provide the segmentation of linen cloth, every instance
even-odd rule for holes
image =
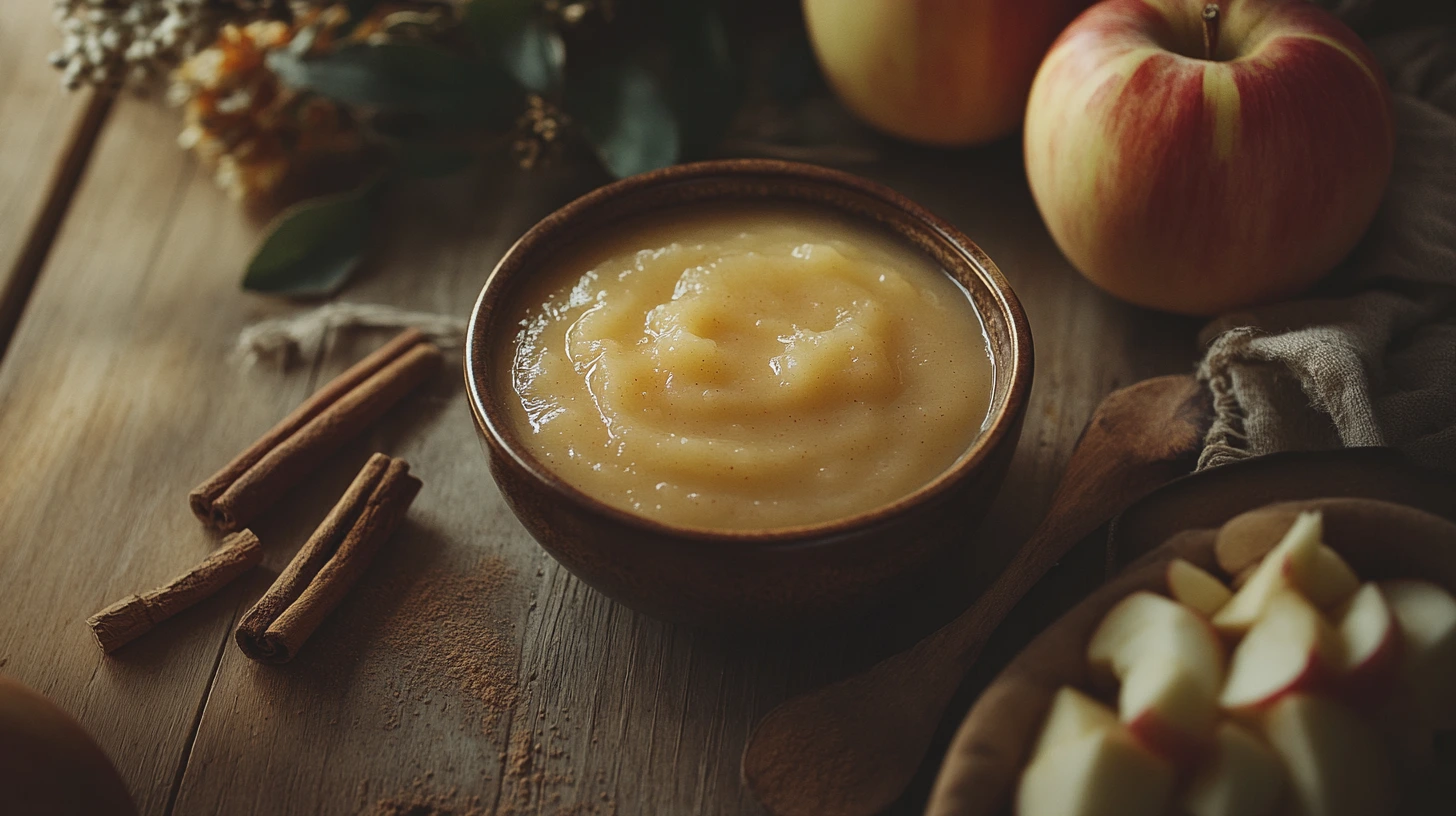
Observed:
[[[1392,90],[1396,137],[1394,170],[1378,214],[1358,248],[1308,298],[1221,316],[1204,329],[1200,339],[1207,348],[1198,373],[1213,393],[1216,416],[1198,466],[1204,468],[1276,451],[1376,445],[1391,446],[1426,466],[1456,470],[1456,27],[1399,28],[1401,17],[1419,18],[1429,6],[1397,0],[1324,0],[1324,4],[1365,36],[1384,69]],[[1386,33],[1369,35],[1370,25],[1379,25]]]

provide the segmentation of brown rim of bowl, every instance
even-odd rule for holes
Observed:
[[[507,453],[518,465],[557,494],[622,523],[680,539],[708,543],[808,546],[827,543],[845,534],[884,524],[941,495],[987,458],[1016,422],[1016,415],[1029,396],[1032,372],[1031,333],[1023,309],[1004,277],[989,257],[960,231],[892,189],[841,171],[793,162],[757,159],[728,159],[677,165],[619,180],[581,196],[538,222],[509,248],[487,278],[471,312],[464,348],[464,377],[474,416],[496,446]],[[665,523],[612,506],[564,481],[516,443],[513,433],[499,428],[490,414],[496,403],[490,393],[487,358],[489,345],[481,315],[499,305],[497,278],[518,253],[544,247],[581,215],[647,188],[668,183],[677,184],[716,177],[743,175],[790,178],[844,189],[868,197],[923,224],[966,260],[993,295],[1009,329],[1011,351],[1006,360],[996,359],[992,349],[994,377],[1010,377],[1003,404],[967,449],[936,478],[899,499],[852,516],[821,523],[756,530],[718,530]],[[977,313],[984,326],[988,316]]]

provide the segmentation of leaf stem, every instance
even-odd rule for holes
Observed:
[[[1217,3],[1207,3],[1202,10],[1204,60],[1214,60],[1218,49],[1221,15],[1220,8]]]

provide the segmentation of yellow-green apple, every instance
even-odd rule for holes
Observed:
[[[1335,682],[1340,697],[1353,706],[1363,709],[1376,708],[1385,700],[1399,673],[1402,636],[1391,609],[1380,589],[1374,584],[1365,584],[1354,594],[1335,621],[1335,628],[1339,638],[1341,663]]]
[[[1147,750],[1121,728],[1113,726],[1052,746],[1028,765],[1022,775],[1016,798],[1017,816],[1162,816],[1171,795],[1174,774],[1170,765]]]
[[[1220,581],[1206,571],[1183,559],[1179,558],[1169,562],[1166,573],[1166,580],[1169,592],[1173,599],[1207,616],[1211,616],[1232,597],[1232,592]]]
[[[1130,594],[1110,610],[1094,632],[1088,646],[1087,658],[1095,674],[1124,679],[1132,669],[1150,655],[1160,655],[1173,658],[1216,689],[1223,681],[1225,661],[1223,645],[1207,620],[1187,607],[1157,594],[1144,591]]]
[[[841,102],[858,117],[886,133],[920,143],[955,146],[986,142],[1011,134],[1022,123],[1029,89],[1038,65],[1056,36],[1092,0],[803,0],[803,10],[809,36],[824,74]]]
[[[1210,743],[1219,713],[1219,688],[1174,655],[1149,651],[1123,676],[1119,696],[1119,717],[1133,736],[1154,752],[1181,767],[1191,767],[1203,756]]]
[[[1456,729],[1456,600],[1441,587],[1427,581],[1401,580],[1380,583],[1380,587],[1401,632],[1403,654],[1400,681],[1402,690],[1411,695],[1418,705],[1423,719],[1436,729]]]
[[[1032,754],[1034,758],[1054,746],[1073,739],[1082,737],[1100,730],[1119,726],[1117,715],[1106,706],[1074,688],[1062,687],[1054,698]]]
[[[1261,740],[1239,725],[1226,721],[1217,726],[1213,747],[1182,796],[1178,812],[1187,816],[1270,816],[1279,805],[1284,786],[1284,771],[1280,761]]]
[[[1237,715],[1261,710],[1291,693],[1326,689],[1330,685],[1341,660],[1338,636],[1315,608],[1302,595],[1286,590],[1273,597],[1257,622],[1237,645],[1230,660],[1228,676],[1220,697],[1220,705]]]
[[[1304,0],[1104,0],[1080,15],[1058,38],[1037,73],[1028,103],[1023,146],[1031,190],[1053,238],[1075,267],[1104,290],[1138,305],[1185,314],[1212,314],[1295,295],[1327,272],[1352,249],[1376,211],[1390,173],[1393,151],[1393,126],[1387,85],[1373,56],[1354,33],[1330,14]]]
[[[1323,527],[1321,514],[1316,513],[1301,513],[1280,541],[1264,558],[1253,573],[1226,604],[1218,610],[1212,618],[1213,625],[1224,634],[1239,635],[1248,630],[1260,617],[1272,598],[1280,593],[1297,587],[1302,583],[1308,584],[1321,543]]]
[[[1265,737],[1286,768],[1289,780],[1289,791],[1297,812],[1305,816],[1384,816],[1392,812],[1395,796],[1391,763],[1378,734],[1348,707],[1334,700],[1314,695],[1296,694],[1287,696],[1273,706],[1263,721]]]

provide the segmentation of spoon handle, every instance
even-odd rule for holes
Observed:
[[[1179,375],[1150,379],[1111,394],[1096,410],[1074,452],[1053,496],[1048,514],[990,588],[958,619],[943,630],[960,663],[968,669],[991,634],[1030,589],[1081,540],[1133,502],[1176,477],[1189,472],[1208,425],[1209,408],[1205,389],[1191,376]]]

